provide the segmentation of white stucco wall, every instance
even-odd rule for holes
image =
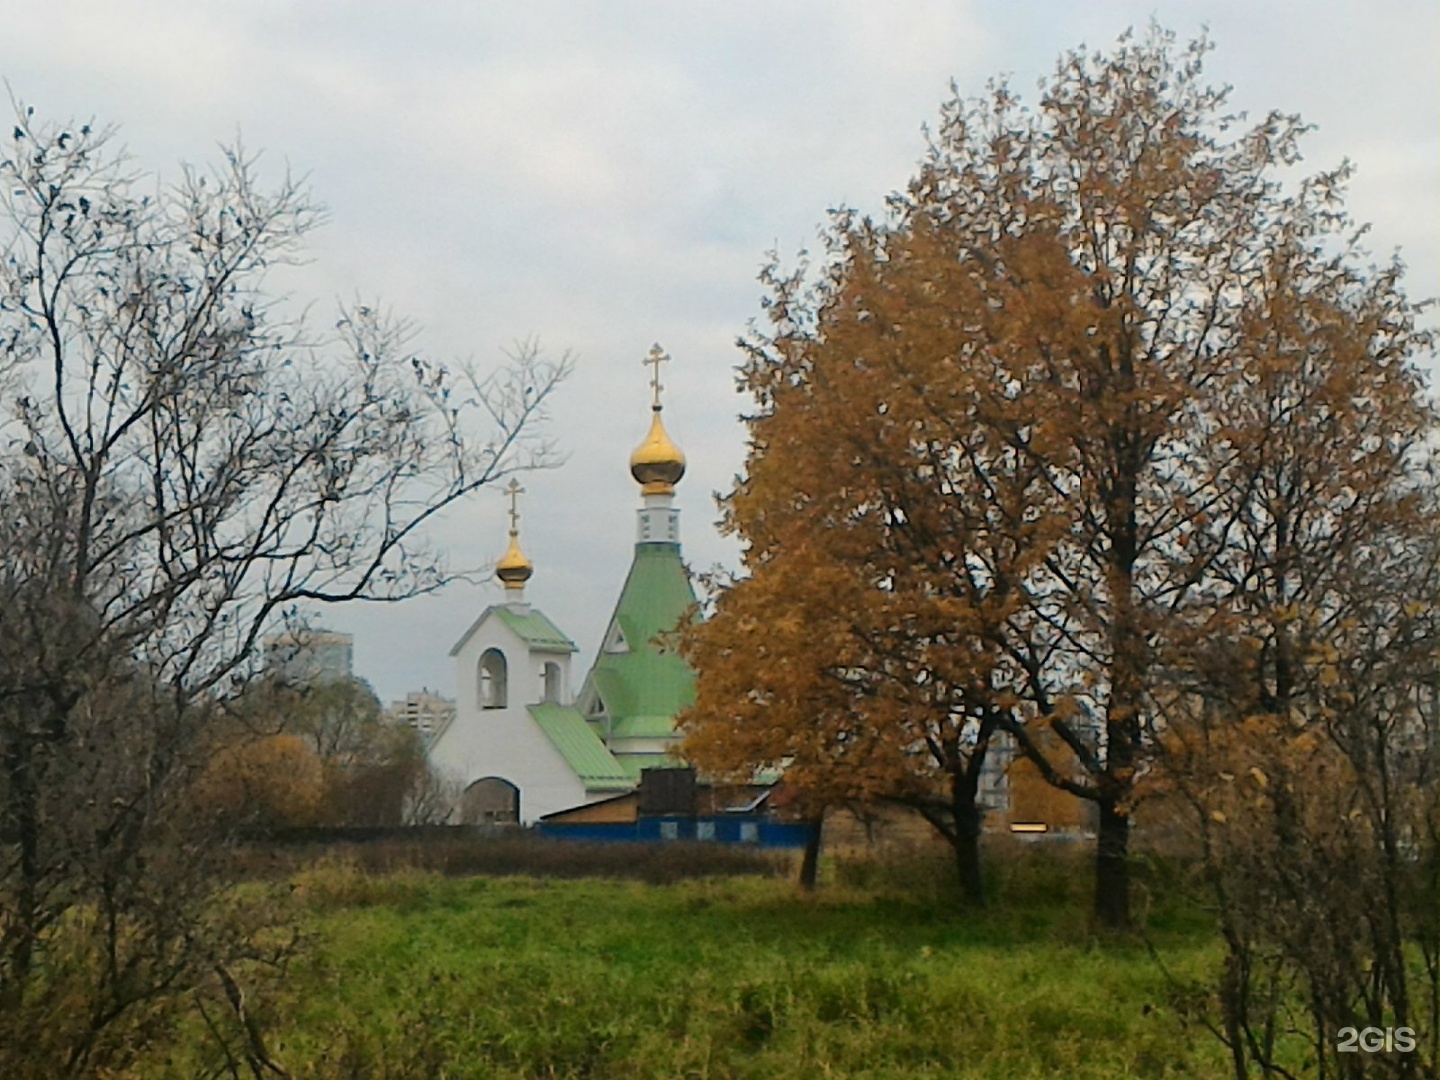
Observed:
[[[569,704],[570,654],[533,651],[493,612],[477,626],[455,655],[457,670],[456,717],[429,748],[431,761],[448,777],[464,787],[480,779],[498,776],[519,788],[521,823],[531,824],[546,814],[588,802],[584,786],[525,708],[542,700],[544,664],[551,662],[560,666],[559,704]],[[493,647],[504,655],[507,667],[507,702],[504,708],[479,708],[479,666],[482,655]]]

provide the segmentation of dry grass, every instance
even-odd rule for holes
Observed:
[[[551,839],[520,831],[486,833],[460,829],[425,829],[406,832],[377,831],[372,839],[347,839],[341,831],[329,830],[323,842],[308,841],[299,833],[295,842],[250,842],[236,852],[244,876],[253,880],[284,880],[319,862],[351,865],[369,876],[420,871],[447,876],[525,876],[547,879],[601,878],[667,884],[696,878],[747,876],[773,877],[790,875],[795,863],[794,854],[727,845],[675,842],[663,844],[587,843]]]

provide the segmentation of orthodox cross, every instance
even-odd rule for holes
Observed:
[[[657,411],[661,408],[660,396],[663,386],[660,381],[660,365],[665,362],[669,362],[671,358],[664,351],[658,343],[653,345],[646,359],[642,363],[653,368],[651,383],[653,394],[652,408]]]
[[[519,518],[518,505],[518,496],[525,491],[513,477],[506,489],[510,502],[510,508],[508,512],[510,520],[510,534],[514,536],[518,535],[518,522]]]

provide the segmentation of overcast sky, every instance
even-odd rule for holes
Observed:
[[[177,161],[203,162],[238,131],[272,168],[304,172],[330,217],[291,287],[326,313],[337,300],[378,298],[419,325],[418,347],[437,357],[500,362],[502,347],[533,336],[552,354],[574,353],[577,371],[556,397],[550,430],[570,456],[563,468],[527,477],[522,541],[537,566],[527,596],[577,641],[588,666],[629,563],[638,497],[626,460],[648,425],[645,352],[657,340],[676,358],[667,372],[667,425],[691,462],[678,494],[686,559],[696,568],[735,563],[735,547],[715,534],[713,497],[743,465],[742,399],[733,393],[734,339],[760,311],[756,272],[772,248],[786,258],[814,242],[827,208],[842,204],[873,211],[910,177],[951,79],[969,95],[1000,73],[1027,96],[1063,50],[1081,43],[1107,48],[1124,28],[1156,19],[1188,38],[1207,25],[1216,46],[1208,68],[1215,82],[1232,84],[1238,109],[1296,111],[1318,128],[1305,143],[1306,165],[1317,170],[1349,157],[1359,167],[1349,203],[1382,257],[1401,249],[1413,297],[1440,293],[1440,5],[1431,0],[1174,2],[870,0],[487,2],[345,0],[0,0],[0,74],[40,118],[113,121],[140,165],[173,174]],[[402,605],[330,611],[324,621],[356,635],[356,668],[386,700],[422,686],[454,691],[449,648],[499,588],[462,585]],[[457,563],[478,563],[503,551],[505,522],[499,492],[481,492],[447,518],[435,536]]]

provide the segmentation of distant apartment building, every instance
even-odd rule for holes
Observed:
[[[408,693],[405,698],[393,701],[387,710],[387,715],[392,722],[406,724],[419,732],[428,743],[455,717],[456,702],[424,689],[417,692]]]
[[[316,629],[286,632],[266,638],[263,643],[266,673],[285,682],[300,685],[338,681],[353,678],[353,635]]]

